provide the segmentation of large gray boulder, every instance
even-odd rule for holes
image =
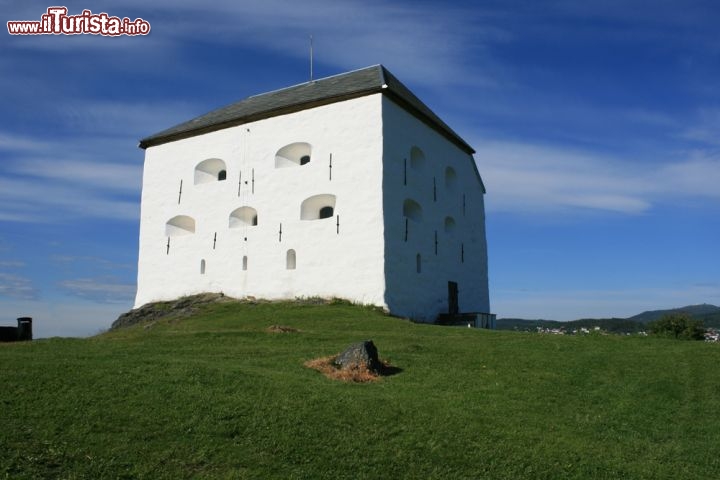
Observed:
[[[367,369],[375,373],[381,373],[383,366],[378,357],[378,351],[372,340],[362,342],[351,345],[334,359],[334,364],[342,369],[357,370]]]

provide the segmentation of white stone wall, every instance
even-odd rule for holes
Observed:
[[[259,121],[153,147],[146,150],[142,197],[137,295],[135,305],[208,291],[221,292],[233,297],[251,296],[270,299],[287,299],[306,296],[340,297],[361,303],[385,306],[384,256],[382,206],[382,126],[380,120],[383,96],[377,94]],[[281,148],[296,143],[308,143],[311,148],[310,162],[303,166],[275,156]],[[306,202],[306,218],[318,217],[310,211],[332,196],[336,202],[332,218],[301,221],[301,206],[305,200],[316,195],[327,195]],[[184,217],[168,228],[165,223],[179,216],[191,217],[195,222],[195,233],[185,233],[191,223]],[[244,206],[257,210],[257,225],[252,225],[252,211],[245,209],[231,219],[231,213]],[[287,269],[287,251],[293,249],[296,255],[295,269]],[[213,158],[222,160],[226,167],[226,180],[217,181],[217,172],[223,165]],[[287,156],[304,153],[302,145],[282,151]],[[329,165],[332,154],[332,181]]]
[[[487,248],[485,231],[484,194],[481,182],[473,167],[473,158],[441,135],[385,97],[383,103],[384,175],[383,183],[385,222],[386,293],[385,302],[392,313],[420,320],[432,321],[441,313],[448,312],[448,281],[458,282],[459,290],[459,307],[461,312],[490,312],[487,271]],[[421,207],[421,216],[414,204],[406,212],[410,217],[407,222],[407,239],[405,233],[406,220],[402,206],[408,198]],[[418,255],[420,255],[420,272],[417,271]]]

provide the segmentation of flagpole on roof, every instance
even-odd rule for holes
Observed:
[[[313,80],[313,37],[311,34],[309,38],[310,40],[310,82],[314,81]]]

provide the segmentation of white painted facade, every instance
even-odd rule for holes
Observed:
[[[137,296],[134,306],[204,292],[221,292],[235,298],[293,299],[299,297],[339,297],[363,304],[382,306],[393,314],[429,322],[448,309],[448,280],[459,284],[459,310],[489,313],[483,186],[471,156],[380,92],[167,142],[146,148],[142,195]]]

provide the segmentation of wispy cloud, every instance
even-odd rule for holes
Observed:
[[[88,133],[94,136],[100,134],[105,138],[111,139],[121,137],[126,148],[133,149],[138,146],[134,141],[203,113],[206,108],[191,101],[178,100],[162,102],[156,101],[134,102],[121,102],[115,101],[83,99],[54,104],[54,110],[65,127],[72,129],[76,133]]]
[[[43,180],[50,180],[58,184],[71,184],[102,189],[106,191],[114,191],[134,193],[139,191],[141,183],[141,166],[133,164],[124,164],[112,163],[101,160],[89,160],[85,161],[35,158],[31,159],[24,159],[9,168],[12,173],[32,177]]]
[[[709,157],[700,153],[690,154],[679,160],[662,160],[651,162],[635,159],[611,157],[593,152],[561,147],[514,143],[478,142],[480,146],[476,155],[480,171],[489,190],[487,204],[489,210],[524,212],[560,212],[576,209],[600,210],[625,214],[640,214],[671,198],[693,198],[720,199],[720,157]]]
[[[59,50],[135,48],[142,55],[142,50],[151,47],[155,51],[180,51],[184,42],[205,41],[211,31],[214,43],[258,48],[296,58],[308,58],[308,35],[315,35],[317,63],[347,69],[356,68],[381,62],[391,64],[395,70],[424,84],[495,83],[489,72],[496,66],[487,55],[487,43],[507,41],[511,34],[498,27],[477,8],[472,9],[445,5],[442,9],[432,4],[350,0],[341,2],[329,0],[242,2],[223,0],[214,3],[211,8],[193,1],[157,1],[150,6],[141,0],[127,0],[122,6],[129,16],[141,16],[153,24],[153,34],[143,38],[97,38],[87,35],[51,39],[31,38],[12,42],[14,48]],[[482,58],[486,60],[485,68],[470,67],[466,60],[471,53],[477,62]],[[23,7],[22,15],[32,15],[31,10]],[[34,14],[38,19],[44,10]],[[72,13],[74,5],[68,5]],[[84,4],[77,9],[87,8]]]
[[[685,139],[710,145],[716,147],[720,147],[720,109],[713,109],[703,108],[697,113],[697,117],[693,123],[681,132],[679,136]]]
[[[66,280],[59,283],[59,286],[66,292],[74,296],[101,303],[126,303],[131,302],[134,297],[137,287],[133,284],[128,284],[111,277],[104,277],[102,278],[83,278]]]
[[[109,270],[117,270],[119,269],[124,270],[133,269],[136,264],[126,264],[120,263],[103,258],[94,256],[80,255],[51,255],[50,260],[55,263],[62,265],[68,265],[81,263],[88,265],[99,266],[104,269]]]
[[[32,300],[38,298],[38,291],[34,286],[32,280],[22,276],[10,273],[0,272],[0,296],[21,299]]]
[[[80,189],[71,185],[57,185],[46,182],[40,182],[29,179],[6,179],[0,178],[0,218],[7,221],[41,223],[53,223],[75,218],[98,218],[122,220],[137,220],[139,213],[139,199],[135,201],[121,198],[115,198],[90,189]]]

